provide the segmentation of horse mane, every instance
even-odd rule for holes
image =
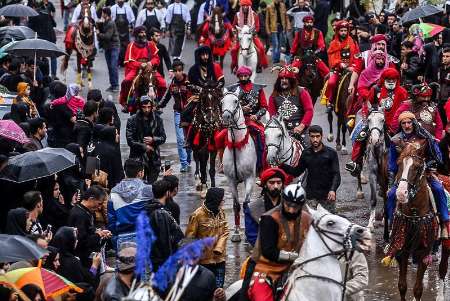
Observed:
[[[404,158],[409,157],[420,157],[423,153],[423,145],[421,145],[417,143],[412,143],[408,142],[398,158],[398,162],[402,162]],[[417,146],[419,145],[420,147]]]

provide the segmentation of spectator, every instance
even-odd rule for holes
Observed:
[[[157,271],[162,264],[177,250],[178,244],[184,236],[179,226],[175,220],[165,208],[165,206],[170,194],[170,182],[163,180],[159,180],[154,183],[152,187],[154,199],[149,202],[146,207],[150,222],[152,228],[156,237],[156,241],[153,244],[159,248],[154,248],[151,253],[151,259],[154,271]]]
[[[0,84],[4,86],[11,92],[17,92],[17,86],[19,82],[23,82],[27,80],[25,76],[21,73],[21,69],[23,62],[21,59],[15,58],[14,59],[13,58],[9,67],[9,72],[4,74],[0,79]],[[32,84],[29,81],[28,84]]]
[[[284,2],[280,0],[274,0],[274,2],[267,7],[266,14],[266,31],[271,34],[272,48],[272,63],[277,65],[280,61],[281,47],[286,46],[287,40],[286,33],[291,30],[291,27],[289,19],[286,13],[286,6]]]
[[[114,114],[113,124],[118,130],[120,133],[121,123],[120,118],[118,114],[117,109],[113,101],[112,102],[112,98],[110,95],[105,101],[103,98],[101,91],[98,89],[93,89],[88,92],[87,97],[87,101],[92,100],[98,103],[98,107],[100,111],[101,109],[105,108],[109,108],[113,110]]]
[[[216,278],[216,287],[222,288],[224,284],[225,276],[226,245],[229,234],[228,225],[225,213],[222,208],[224,201],[224,189],[220,188],[209,188],[207,192],[204,204],[196,210],[194,212],[190,217],[186,230],[186,238],[202,239],[208,237],[214,237],[216,240],[213,247],[204,251],[203,255],[199,262],[201,264],[213,272]],[[208,227],[204,227],[201,225],[209,225]]]
[[[117,29],[116,24],[111,17],[111,9],[108,7],[103,7],[102,12],[102,17],[103,21],[97,23],[98,27],[97,32],[97,36],[99,40],[99,43],[104,50],[106,63],[108,68],[110,87],[105,90],[111,92],[118,92],[119,90],[118,68],[120,47],[119,33]],[[129,41],[128,25],[126,29],[127,30],[128,40]],[[116,7],[116,14],[119,7]],[[121,17],[123,21],[123,13]],[[134,15],[133,18],[134,21]]]
[[[37,117],[38,118],[30,119],[28,122],[30,126],[31,142],[33,143],[37,150],[40,149],[44,148],[43,140],[45,139],[47,132],[47,128],[45,120],[43,118]]]
[[[79,94],[81,91],[81,86],[77,84],[69,84],[65,96],[51,101],[51,106],[66,105],[72,112],[72,116],[76,117],[78,115],[82,112],[85,105],[85,101]]]
[[[306,16],[310,16],[314,15],[314,12],[307,1],[303,0],[297,0],[297,1],[294,6],[289,9],[286,13],[294,19],[294,23],[293,27],[294,33],[298,32],[299,30],[303,28],[304,24],[303,23],[303,18]]]
[[[157,46],[158,50],[158,55],[160,59],[160,63],[157,68],[157,70],[164,78],[164,66],[163,62],[164,62],[169,73],[172,71],[171,60],[167,49],[165,45],[161,43],[160,42],[161,37],[162,33],[159,29],[155,28],[151,28],[149,39]]]
[[[309,135],[311,146],[302,152],[299,164],[295,168],[284,164],[280,166],[283,170],[294,177],[300,176],[303,172],[308,171],[306,179],[306,185],[305,190],[308,203],[315,208],[319,204],[332,213],[336,213],[336,192],[341,182],[339,167],[339,161],[335,150],[323,144],[322,140],[323,134],[323,130],[319,125],[314,125],[309,127]],[[319,166],[322,168],[317,168]]]
[[[88,101],[83,109],[83,117],[77,120],[74,129],[73,133],[74,141],[78,144],[83,148],[85,154],[87,155],[88,145],[92,143],[94,127],[98,114],[98,104],[93,101]]]
[[[29,235],[32,224],[32,220],[28,211],[24,208],[17,208],[15,209],[11,209],[8,213],[6,224],[5,233],[12,235],[19,235],[24,236]]]
[[[42,215],[43,211],[43,201],[41,193],[38,191],[29,191],[24,194],[23,199],[23,204],[22,202],[23,207],[29,212],[29,216],[32,221],[32,225],[30,233],[34,234],[38,234],[40,235],[44,234],[44,230],[41,225],[38,218]]]
[[[60,178],[61,190],[62,191],[64,200],[68,203],[76,203],[84,190],[85,186],[84,178],[85,178],[84,156],[84,152],[82,148],[78,144],[74,143],[69,143],[65,148],[71,152],[76,155],[75,161],[75,165],[63,171],[59,174]]]
[[[118,37],[120,41],[120,53],[118,57],[118,61],[123,63],[125,60],[125,52],[128,45],[130,41],[130,31],[133,27],[135,20],[135,16],[133,11],[129,3],[124,0],[116,0],[117,3],[111,6],[110,12],[109,16],[115,24],[117,29]]]
[[[316,2],[316,5],[314,9],[314,14],[315,18],[314,27],[318,29],[322,32],[323,36],[325,37],[327,36],[328,28],[328,18],[330,14],[330,2],[326,0],[320,0]]]
[[[265,2],[261,2],[260,5],[260,9],[258,13],[258,17],[260,26],[260,29],[259,36],[265,46],[265,52],[267,52],[270,47],[270,38],[269,34],[266,30],[265,21],[266,21],[266,17],[267,3]]]
[[[3,119],[8,119],[12,120],[17,124],[19,125],[28,121],[29,117],[28,118],[29,110],[29,106],[24,102],[19,102],[21,103],[16,103],[11,106],[11,112],[4,115]]]
[[[440,33],[433,37],[433,41],[424,45],[425,57],[425,62],[426,62],[424,70],[425,82],[437,82],[438,80],[439,68],[441,63],[442,49],[443,40],[442,33]]]
[[[165,20],[165,16],[159,10],[155,9],[155,0],[146,0],[145,5],[145,9],[142,9],[137,16],[135,26],[135,28],[141,26],[145,26],[146,30],[147,36],[150,37],[152,28],[156,28],[164,32],[166,27]]]
[[[47,251],[48,249],[49,253],[47,257],[46,257],[44,261],[43,268],[55,272],[59,269],[60,265],[60,263],[59,258],[60,260],[59,249],[57,248],[52,246],[48,246]]]
[[[30,300],[35,301],[45,301],[46,299],[44,295],[44,294],[39,286],[29,283],[31,284],[27,284],[22,287],[21,290]]]
[[[48,238],[44,236],[39,234],[30,234],[26,236],[28,237],[27,238],[31,240],[37,244],[40,247],[44,249],[46,249],[48,248],[48,244],[50,240],[46,239]]]
[[[14,98],[14,103],[18,103],[23,102],[27,104],[29,108],[29,112],[27,112],[27,117],[30,118],[34,118],[38,116],[38,112],[35,104],[31,98],[30,97],[31,90],[29,84],[25,82],[19,82],[17,86],[17,95],[15,99]]]
[[[94,213],[102,203],[104,198],[106,197],[106,193],[104,189],[97,185],[93,185],[85,191],[81,198],[81,202],[77,203],[71,210],[68,220],[68,225],[77,229],[77,237],[78,243],[76,247],[76,254],[80,259],[84,265],[88,264],[91,253],[99,251],[101,239],[108,239],[111,235],[110,231],[106,230],[96,229],[94,223]]]
[[[179,179],[174,175],[168,175],[163,177],[163,180],[167,181],[170,185],[169,190],[169,197],[167,200],[165,208],[171,213],[172,217],[176,220],[177,224],[180,225],[180,206],[174,201],[174,197],[178,194],[179,183]]]
[[[146,202],[142,200],[143,188],[147,186],[151,190],[151,186],[147,185],[146,186],[142,180],[144,175],[144,167],[142,162],[134,159],[127,159],[124,165],[125,177],[122,181],[112,188],[109,201],[107,206],[108,210],[108,228],[111,232],[113,236],[113,245],[116,246],[118,241],[127,240],[127,236],[130,240],[134,240],[135,234],[135,222],[140,212],[145,208]]]
[[[117,271],[113,277],[106,286],[102,296],[102,301],[113,301],[120,300],[128,296],[134,277],[135,262],[136,252],[137,248],[135,243],[125,242],[120,245],[116,262],[117,264],[116,269]]]
[[[408,89],[407,87],[411,87],[412,85],[420,83],[420,79],[424,77],[420,74],[423,74],[423,68],[422,61],[417,51],[413,50],[414,46],[413,42],[407,40],[402,43],[401,58],[401,78],[403,86]]]
[[[66,203],[64,198],[60,190],[60,184],[55,180],[51,186],[50,184],[51,189],[47,194],[42,194],[44,199],[43,203],[44,209],[42,215],[42,223],[45,225],[51,225],[54,233],[61,227],[66,225],[68,219],[69,213],[71,206],[70,201]]]

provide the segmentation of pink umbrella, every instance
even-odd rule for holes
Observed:
[[[14,121],[10,120],[0,120],[0,137],[3,137],[7,139],[15,141],[21,144],[24,144],[29,142],[29,140],[26,135],[25,133]]]

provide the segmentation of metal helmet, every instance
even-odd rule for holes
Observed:
[[[282,196],[283,200],[292,203],[300,205],[304,204],[306,200],[306,195],[304,190],[300,183],[296,183],[298,184],[292,184],[285,187],[283,191]]]

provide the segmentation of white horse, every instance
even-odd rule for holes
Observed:
[[[230,92],[226,92],[221,102],[222,106],[222,114],[223,124],[228,127],[227,140],[223,156],[223,170],[230,186],[233,198],[233,206],[235,218],[235,230],[231,240],[234,242],[240,242],[240,236],[239,229],[240,227],[240,206],[237,187],[240,182],[244,181],[245,189],[245,196],[244,201],[249,203],[255,181],[256,169],[256,152],[254,142],[245,123],[244,114],[237,95]]]
[[[255,46],[253,41],[254,33],[254,28],[247,25],[245,25],[241,29],[238,25],[236,27],[238,31],[239,44],[240,46],[238,56],[238,68],[241,66],[246,66],[251,67],[253,71],[250,79],[253,83],[256,77],[256,71],[258,59],[257,50]]]
[[[345,282],[342,275],[341,264],[339,257],[344,256],[350,263],[353,250],[366,251],[370,248],[371,242],[371,233],[367,228],[356,225],[344,218],[330,213],[319,205],[317,211],[309,208],[313,221],[300,251],[299,256],[293,264],[294,271],[289,277],[285,286],[285,296],[281,300],[292,301],[315,301],[319,300],[336,301],[341,301],[345,286]]]
[[[265,127],[265,140],[267,151],[267,161],[269,165],[274,166],[278,166],[281,164],[286,164],[291,166],[295,166],[299,161],[303,148],[300,143],[295,140],[291,138],[287,130],[283,121],[279,120],[279,118],[274,116],[267,123]]]
[[[378,192],[377,186],[380,185],[380,191],[385,203],[386,202],[387,184],[387,149],[385,143],[385,133],[384,129],[385,119],[383,111],[373,110],[368,117],[368,131],[369,137],[368,137],[366,154],[369,176],[371,208],[370,216],[368,224],[368,228],[373,232],[376,213],[377,198]]]

